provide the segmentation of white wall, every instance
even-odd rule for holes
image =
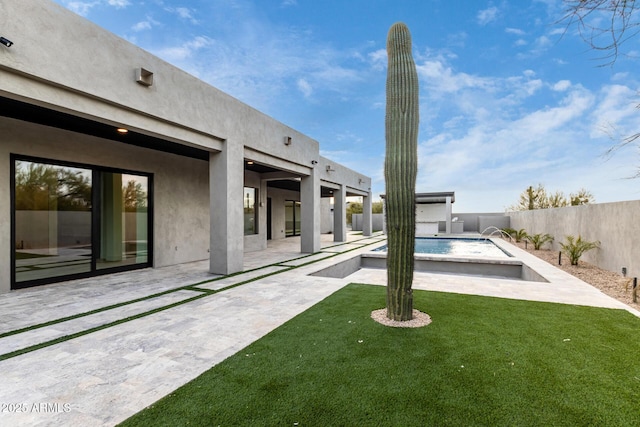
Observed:
[[[416,222],[435,222],[442,221],[446,219],[446,204],[442,203],[443,204],[438,203],[436,204],[416,204]]]

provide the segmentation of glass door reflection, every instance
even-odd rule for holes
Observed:
[[[101,269],[148,262],[148,178],[144,176],[107,172],[99,172],[100,192],[100,230],[99,249],[96,264],[96,269]]]
[[[92,195],[91,170],[82,168],[61,166],[27,161],[15,161],[15,244],[14,248],[15,266],[15,281],[20,282],[36,280],[52,277],[77,274],[91,271],[92,251],[91,241]]]

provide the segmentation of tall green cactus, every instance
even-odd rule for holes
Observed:
[[[412,287],[414,264],[415,226],[415,190],[417,170],[417,142],[419,118],[418,85],[417,71],[412,56],[412,46],[410,32],[404,23],[395,23],[389,30],[387,41],[388,65],[386,88],[386,111],[385,122],[386,144],[385,169],[386,200],[386,220],[388,240],[387,265],[387,315],[390,319],[403,321],[412,319],[413,303]]]

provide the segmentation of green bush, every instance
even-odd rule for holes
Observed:
[[[578,262],[583,253],[587,251],[592,249],[599,248],[600,242],[598,241],[590,242],[582,239],[580,234],[577,239],[573,236],[568,235],[570,236],[566,236],[566,243],[560,243],[561,248],[563,253],[569,257],[571,265],[578,265]]]
[[[534,250],[539,250],[542,246],[543,245],[548,242],[552,242],[554,239],[553,235],[547,234],[538,233],[534,235],[528,235],[524,238],[534,245]]]

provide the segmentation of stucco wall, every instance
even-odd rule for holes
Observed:
[[[209,199],[208,166],[207,162],[137,147],[11,119],[0,117],[0,235],[10,237],[10,153],[92,165],[113,167],[154,174],[154,266],[163,266],[208,258],[209,238]],[[10,271],[10,245],[0,245],[0,271]],[[0,279],[0,291],[9,289],[9,274],[1,274]]]
[[[483,231],[488,227],[493,226],[500,228],[505,228],[509,227],[509,217],[504,213],[457,213],[453,212],[452,218],[458,217],[458,221],[463,221],[464,232],[477,232],[479,233]],[[444,225],[441,223],[441,229],[444,230]]]
[[[379,231],[383,230],[384,220],[384,216],[381,212],[377,214],[372,214],[372,231]],[[352,231],[363,231],[363,214],[352,214]]]
[[[559,242],[564,242],[566,235],[580,236],[584,239],[590,241],[601,241],[601,247],[585,253],[581,259],[607,270],[620,273],[622,268],[626,266],[629,277],[636,277],[640,276],[640,220],[640,200],[620,202],[597,204],[551,209],[544,209],[507,213],[511,218],[511,227],[517,229],[524,228],[529,234],[548,233],[554,236],[553,250],[560,250]]]
[[[333,203],[331,203],[331,198],[321,198],[321,233],[325,234],[329,233],[333,233],[334,228]]]
[[[106,123],[122,125],[134,130],[200,146],[206,149],[219,150],[222,143],[241,144],[309,169],[312,161],[318,159],[319,143],[311,138],[262,113],[87,20],[48,0],[0,1],[0,16],[12,18],[3,20],[2,35],[14,41],[12,48],[0,50],[0,94],[46,106],[57,110],[66,111]],[[135,71],[142,67],[154,73],[154,84],[148,88],[135,82]],[[292,137],[292,144],[284,145],[284,136]]]
[[[446,206],[444,203],[440,204],[422,204],[418,203],[416,206],[416,222],[435,222],[447,219],[446,218]]]

